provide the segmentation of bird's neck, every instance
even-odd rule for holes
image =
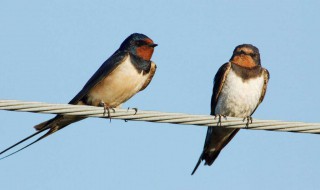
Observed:
[[[130,54],[130,58],[132,63],[136,69],[139,73],[140,73],[142,70],[144,74],[148,73],[150,71],[151,65],[151,61],[149,60],[145,60],[138,56],[133,54]]]

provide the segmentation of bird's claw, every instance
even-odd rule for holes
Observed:
[[[103,101],[102,101],[98,104],[104,108],[103,116],[105,116],[107,112],[107,116],[110,120],[111,123],[111,119],[110,108],[113,112],[114,113],[115,113],[115,109],[106,105]]]
[[[135,111],[134,115],[136,115],[138,111],[138,108],[130,108],[133,109]],[[130,107],[128,107],[127,109],[127,113],[129,111]],[[129,120],[125,119],[123,120],[126,122]]]
[[[130,108],[136,111],[135,112],[134,115],[136,115],[138,111],[138,108]],[[129,111],[130,107],[128,107],[127,111]]]
[[[222,114],[217,114],[215,115],[214,116],[214,120],[218,117],[217,127],[218,126],[222,126],[221,118],[223,117],[226,121],[227,120],[227,116]]]
[[[252,124],[253,120],[254,119],[250,116],[245,117],[243,119],[243,123],[246,119],[247,120],[245,128],[247,129],[249,126],[249,124]]]

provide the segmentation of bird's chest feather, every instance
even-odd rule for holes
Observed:
[[[228,75],[219,96],[215,110],[215,114],[224,114],[228,116],[243,117],[250,116],[256,107],[259,102],[261,95],[264,82],[262,75],[255,78],[244,80],[239,76],[237,76],[235,72],[231,70]]]
[[[148,74],[143,74],[143,71],[139,72],[136,70],[130,60],[130,56],[126,56],[128,57],[114,70],[105,78],[99,83],[89,92],[88,97],[92,103],[92,105],[97,105],[102,100],[107,106],[112,107],[117,107],[137,93],[141,88],[148,77]]]

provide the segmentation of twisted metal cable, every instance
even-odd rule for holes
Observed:
[[[187,125],[212,126],[217,126],[217,121],[214,116],[204,115],[195,115],[180,113],[172,113],[138,110],[137,114],[136,111],[131,109],[114,109],[114,113],[111,109],[110,114],[113,120],[114,119],[130,120],[163,123]],[[69,115],[76,115],[84,117],[94,117],[107,118],[108,116],[104,114],[104,109],[100,107],[81,105],[59,104],[51,104],[39,102],[30,102],[15,100],[0,100],[0,110],[15,111],[24,112],[45,113]],[[320,133],[320,123],[287,122],[285,121],[254,119],[252,124],[247,127],[245,126],[246,122],[244,122],[242,118],[227,117],[227,119],[221,119],[222,127],[231,128],[243,128],[257,130],[265,130],[289,132],[309,133],[316,134]]]

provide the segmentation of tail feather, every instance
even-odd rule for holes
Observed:
[[[85,118],[78,118],[72,117],[64,118],[63,116],[59,116],[59,115],[54,118],[39,124],[34,127],[38,130],[38,131],[31,135],[23,139],[9,147],[4,150],[0,152],[0,156],[1,155],[19,145],[30,139],[35,136],[45,131],[47,131],[48,132],[41,136],[37,139],[14,152],[9,154],[5,156],[0,158],[0,160],[1,160],[8,157],[13,155],[34,144],[39,141],[56,132],[61,129],[62,129],[72,123],[80,120]]]
[[[204,154],[203,159],[204,161],[205,159],[205,165],[207,165],[211,166],[216,159],[219,155],[221,150],[215,150],[215,151]]]
[[[232,129],[214,128],[209,127],[207,131],[207,133],[206,137],[203,151],[191,175],[193,175],[197,169],[200,164],[202,160],[205,160],[205,165],[207,165],[211,166],[216,159],[219,155],[221,151],[231,140],[236,134],[239,130],[240,129]]]
[[[1,155],[8,151],[24,142],[33,137],[43,132],[48,129],[45,129],[38,131],[31,135],[25,138],[11,146],[1,152],[0,151],[0,155]],[[0,158],[0,160],[1,160],[8,157],[13,155],[30,146],[43,138],[44,138],[44,135],[42,136],[36,140],[21,148],[16,151],[5,156]],[[47,134],[46,132],[45,136]]]
[[[192,176],[194,174],[199,166],[203,159],[203,157],[204,151],[200,156],[200,158],[199,158],[197,163],[191,174]]]
[[[220,153],[221,150],[215,151],[217,150],[210,152],[208,152],[204,150],[200,156],[200,157],[194,169],[191,174],[192,175],[194,174],[202,161],[203,160],[205,160],[205,165],[207,165],[211,166]]]
[[[37,131],[41,130],[45,128],[53,123],[53,121],[56,121],[57,120],[59,116],[57,116],[51,119],[46,121],[34,126],[34,127]]]

